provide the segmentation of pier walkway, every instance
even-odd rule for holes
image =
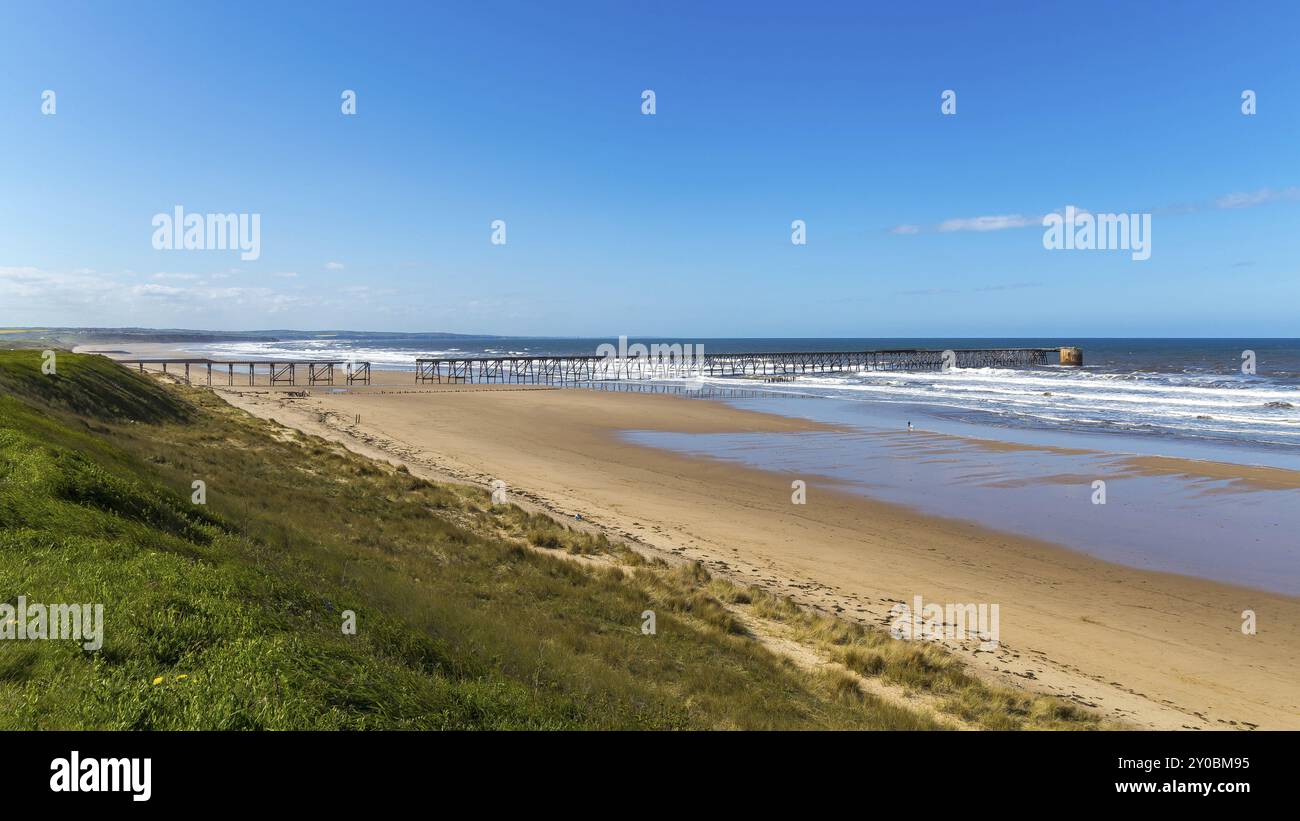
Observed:
[[[415,383],[506,384],[575,384],[667,378],[730,377],[766,382],[785,382],[802,375],[880,371],[940,371],[952,368],[1019,368],[1082,364],[1082,350],[1076,347],[933,350],[916,349],[788,352],[693,353],[690,346],[654,346],[646,355],[625,357],[593,355],[569,356],[507,356],[415,358]],[[224,371],[227,385],[309,386],[334,385],[337,375],[348,385],[371,385],[371,363],[342,360],[226,360],[173,358],[128,358],[115,360],[124,366],[173,374],[193,385],[193,368],[199,368],[207,385],[213,385],[215,367],[218,380]]]
[[[1076,348],[1031,348],[928,350],[917,349],[850,351],[715,353],[694,356],[675,345],[677,355],[660,351],[637,357],[571,356],[508,356],[416,359],[416,383],[482,383],[495,382],[553,384],[700,376],[745,377],[769,380],[800,375],[873,371],[938,371],[950,368],[1008,367],[1020,368],[1058,364],[1081,364],[1081,352]]]
[[[192,384],[191,368],[206,369],[206,384],[213,385],[213,370],[215,365],[219,377],[224,368],[228,385],[236,385],[236,368],[239,372],[240,384],[255,385],[260,372],[264,384],[272,386],[298,384],[299,375],[305,377],[305,385],[335,385],[335,367],[343,369],[342,376],[348,385],[359,384],[370,385],[370,362],[351,362],[344,360],[304,360],[292,361],[258,360],[227,361],[223,360],[171,358],[153,359],[131,358],[114,360],[125,366],[136,366],[141,372],[150,369],[183,377],[187,383]]]

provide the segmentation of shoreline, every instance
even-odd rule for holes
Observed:
[[[1152,476],[1184,475],[1215,480],[1229,480],[1249,489],[1300,489],[1300,470],[1244,460],[1251,451],[1242,449],[1242,460],[1211,457],[1145,453],[1106,449],[1100,446],[1035,443],[941,431],[926,431],[929,436],[998,453],[1041,452],[1065,455],[1105,455],[1113,457],[1135,475]],[[358,392],[374,392],[382,388],[386,394],[398,389],[410,393],[454,389],[472,391],[487,389],[498,390],[574,389],[569,385],[484,384],[420,384],[415,382],[415,369],[397,369],[388,364],[373,364],[371,386],[346,386],[338,376],[334,386],[295,385],[293,390],[343,388]],[[196,351],[181,343],[125,340],[77,344],[72,352],[102,355],[114,360],[125,358],[206,358],[207,354]],[[734,389],[762,389],[772,386],[738,381]],[[822,422],[820,430],[846,430],[850,427],[831,422]],[[260,383],[254,387],[271,390],[272,386]],[[805,400],[829,399],[810,395]],[[212,387],[229,387],[215,383]]]
[[[1002,603],[1003,645],[992,654],[950,645],[980,676],[1068,699],[1142,728],[1300,728],[1295,681],[1300,650],[1300,598],[1191,577],[1115,565],[1058,545],[876,501],[809,477],[816,504],[791,508],[788,476],[630,444],[618,436],[628,428],[696,432],[824,431],[827,426],[666,395],[535,388],[464,386],[413,389],[396,392],[379,386],[338,393],[314,390],[299,398],[261,386],[215,389],[235,406],[437,478],[487,485],[495,477],[507,481],[510,492],[571,521],[579,513],[587,524],[664,556],[701,560],[712,571],[864,623],[887,626],[889,607],[919,594],[927,601]],[[1253,637],[1240,634],[1240,612],[1248,608],[1259,613],[1261,632]]]

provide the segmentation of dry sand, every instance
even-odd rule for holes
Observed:
[[[802,421],[736,410],[721,403],[663,395],[468,386],[416,387],[411,374],[377,373],[375,386],[340,394],[318,386],[301,398],[265,388],[218,389],[229,401],[263,417],[344,442],[357,451],[406,464],[417,474],[481,483],[504,479],[512,497],[526,499],[571,519],[574,515],[651,551],[704,561],[713,573],[795,596],[795,600],[865,622],[887,625],[889,607],[900,601],[1000,603],[1002,647],[991,653],[955,648],[988,678],[1061,696],[1142,728],[1300,728],[1300,599],[1182,576],[1126,568],[1051,544],[866,499],[809,476],[807,505],[791,505],[791,477],[627,444],[617,434],[630,429],[711,432],[801,431],[818,427]],[[1164,459],[1135,469],[1210,475],[1254,470]],[[1248,608],[1258,613],[1258,635],[1242,635],[1240,613]],[[1264,479],[1271,485],[1299,478],[1272,471]]]

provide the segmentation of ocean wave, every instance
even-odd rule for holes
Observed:
[[[968,417],[1017,426],[1125,431],[1145,434],[1291,445],[1300,440],[1300,388],[1259,377],[1191,376],[1181,373],[1090,373],[1077,370],[979,368],[936,373],[865,372],[854,374],[801,375],[770,393],[796,393],[885,404],[913,406],[946,416]],[[710,383],[736,385],[735,380],[713,379]]]
[[[196,346],[196,352],[214,358],[237,359],[299,360],[306,359],[369,362],[375,366],[393,369],[414,370],[416,356],[438,357],[464,355],[457,348],[420,352],[394,350],[389,348],[342,344],[333,340],[286,340],[273,342],[221,342]]]

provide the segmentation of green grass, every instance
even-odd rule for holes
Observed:
[[[206,390],[165,386],[99,358],[59,353],[56,375],[41,374],[40,351],[0,351],[0,602],[101,602],[105,608],[105,646],[91,653],[73,641],[0,641],[0,728],[221,729],[364,728],[804,728],[923,729],[950,726],[944,715],[993,730],[1102,727],[1097,716],[1053,698],[985,684],[939,646],[894,640],[881,630],[810,611],[764,591],[713,578],[698,563],[669,566],[592,533],[510,505],[492,505],[487,491],[429,481],[235,410]],[[838,666],[805,671],[767,651],[746,629],[742,614],[782,628]],[[861,676],[927,695],[938,710],[902,708],[864,691]],[[207,505],[189,501],[194,480],[206,482]],[[656,612],[656,636],[640,632],[645,609]],[[341,632],[344,610],[356,612],[357,634]]]
[[[105,646],[91,653],[73,641],[0,641],[0,727],[149,729],[436,728],[932,728],[935,718],[870,697],[840,677],[803,672],[747,637],[696,573],[641,561],[624,548],[511,506],[492,506],[485,491],[431,483],[235,411],[206,391],[163,387],[100,358],[60,353],[55,376],[40,373],[40,351],[0,351],[0,601],[104,603]],[[657,635],[641,634],[641,613],[656,610]],[[191,481],[206,482],[207,505],[191,504]],[[604,568],[548,554],[604,556]],[[343,610],[357,613],[357,635],[341,632]]]

